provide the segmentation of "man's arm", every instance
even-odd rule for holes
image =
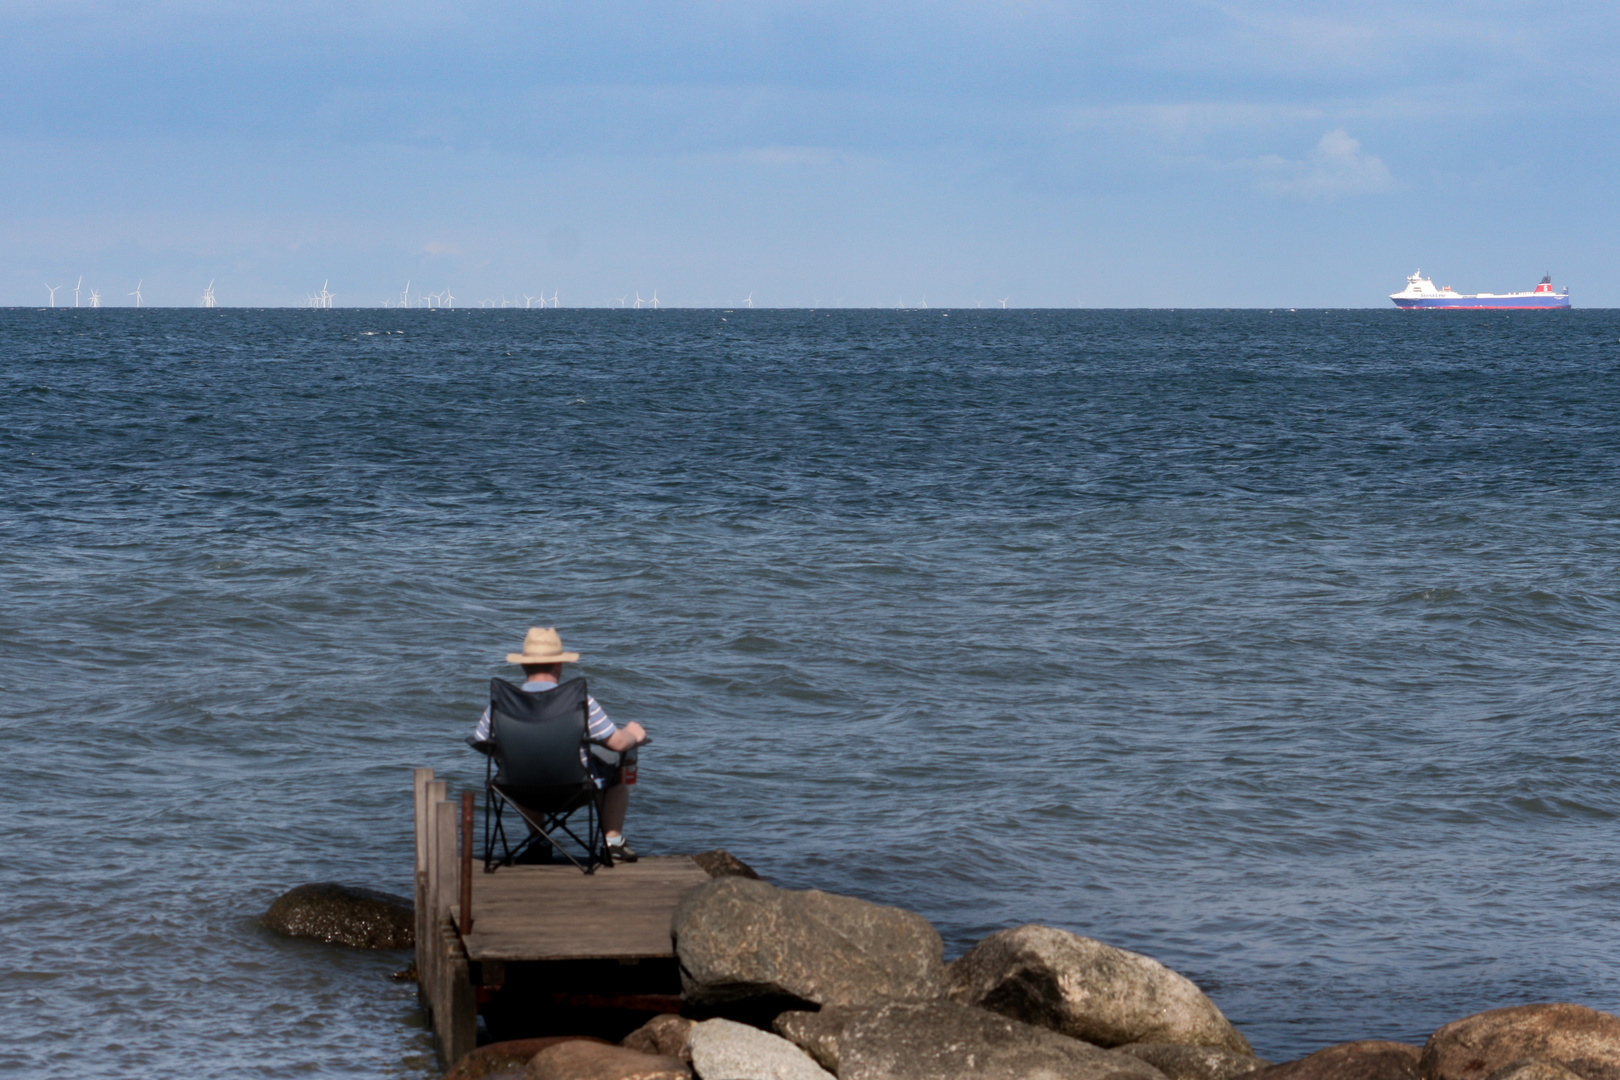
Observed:
[[[622,752],[640,744],[646,740],[646,732],[639,723],[632,721],[617,729],[603,744],[610,750],[617,752]]]
[[[622,752],[645,741],[647,737],[642,726],[633,721],[620,728],[615,727],[595,698],[588,695],[588,738],[614,752]]]

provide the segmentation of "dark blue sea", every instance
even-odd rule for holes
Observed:
[[[1620,312],[1409,314],[1392,311],[147,311],[0,311],[0,1071],[20,1077],[425,1077],[435,1074],[411,985],[389,979],[408,959],[278,939],[256,919],[286,887],[326,879],[409,893],[413,765],[474,785],[483,772],[462,740],[528,625],[557,625],[608,713],[652,731],[626,832],[647,853],[729,849],[775,881],[911,907],[934,921],[953,957],[993,929],[1039,921],[1152,955],[1199,982],[1263,1055],[1280,1060],[1354,1037],[1422,1041],[1439,1023],[1490,1007],[1552,999],[1620,1009],[1620,573]]]

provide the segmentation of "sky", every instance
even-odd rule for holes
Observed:
[[[106,305],[195,306],[211,280],[221,306],[299,306],[325,285],[337,306],[380,306],[411,294],[449,293],[458,308],[555,294],[561,307],[612,306],[657,294],[665,306],[976,307],[1383,307],[1416,268],[1463,292],[1525,290],[1549,271],[1579,307],[1619,306],[1620,8],[1610,3],[1471,0],[1025,2],[607,3],[413,2],[0,2],[0,305],[64,305],[97,289]]]

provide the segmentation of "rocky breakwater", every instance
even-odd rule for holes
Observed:
[[[1032,1077],[1063,1080],[1220,1080],[1268,1064],[1250,1054],[1248,1044],[1191,982],[1149,959],[1050,928],[1028,926],[993,936],[960,960],[946,966],[940,936],[928,922],[912,912],[812,890],[791,892],[756,880],[727,877],[695,888],[677,907],[672,924],[685,999],[695,1014],[711,1017],[684,1029],[665,1019],[656,1031],[635,1034],[626,1043],[687,1061],[699,1080],[744,1080],[755,1077],[855,1080],[920,1080],[967,1075],[992,1080]],[[1164,1072],[1153,1060],[1154,1052],[1173,1070]],[[1150,1039],[1160,1051],[1140,1049]]]
[[[1620,1080],[1620,1018],[1575,1005],[1534,1005],[1483,1013],[1443,1026],[1422,1047],[1370,1039],[1330,1046],[1298,1060],[1275,1065],[1254,1055],[1247,1041],[1193,982],[1150,958],[1051,927],[1022,926],[992,934],[951,965],[943,962],[942,942],[930,924],[911,912],[817,891],[790,891],[748,878],[724,878],[697,887],[680,902],[671,924],[689,1016],[662,1016],[627,1038],[616,1065],[604,1049],[578,1080],[693,1078],[700,1080],[1015,1080],[1460,1080]],[[556,1076],[535,1059],[529,1076]]]

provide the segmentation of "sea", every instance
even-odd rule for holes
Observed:
[[[649,729],[626,835],[645,854],[728,849],[773,882],[905,906],[933,921],[951,959],[998,928],[1044,923],[1152,956],[1196,981],[1266,1058],[1283,1061],[1352,1038],[1422,1041],[1441,1023],[1488,1008],[1553,999],[1620,1010],[1620,311],[1422,313],[1376,310],[7,310],[0,318],[0,1071],[11,1077],[431,1077],[438,1074],[402,955],[281,939],[258,921],[278,893],[316,880],[411,892],[413,767],[431,766],[457,790],[481,785],[482,764],[463,742],[528,626],[556,626],[609,715]]]

